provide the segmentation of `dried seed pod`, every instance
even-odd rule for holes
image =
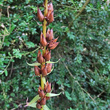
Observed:
[[[47,69],[45,65],[43,65],[41,69],[42,75],[43,77],[47,75]]]
[[[48,4],[48,10],[51,10],[52,13],[53,9],[53,6],[52,2]]]
[[[41,105],[45,105],[46,103],[46,97],[43,97],[40,102]]]
[[[51,3],[48,4],[48,10],[46,18],[47,16],[48,18],[51,13],[52,11],[53,13],[53,4]]]
[[[51,97],[46,97],[46,100],[49,100],[50,98]]]
[[[35,74],[36,76],[40,76],[40,68],[37,66],[34,67]]]
[[[44,16],[39,8],[38,8],[37,12],[37,16],[40,22],[41,20],[41,23],[44,19]]]
[[[48,61],[51,59],[51,51],[45,54],[44,55],[45,60]]]
[[[44,36],[42,32],[41,31],[40,42],[43,47],[47,46],[47,42],[45,37]]]
[[[51,49],[51,50],[56,48],[59,43],[60,42],[54,42],[52,43],[53,42],[49,43],[48,48]]]
[[[36,107],[36,108],[41,109],[42,107],[39,102],[38,104],[37,102]]]
[[[51,29],[48,29],[46,34],[46,38],[49,42],[50,41],[53,39],[53,29],[49,30]]]
[[[42,92],[42,89],[39,85],[38,92],[39,94],[41,90]]]
[[[44,97],[45,95],[44,91],[42,89],[39,93],[40,98],[41,97]]]
[[[52,63],[47,63],[46,67],[47,69],[47,73],[50,73],[52,68]]]
[[[46,91],[48,93],[52,92],[51,91],[51,84],[50,82],[47,86]]]
[[[44,61],[44,59],[41,53],[37,58],[37,60],[39,63],[43,63]]]
[[[48,23],[50,23],[54,21],[54,12],[51,12],[51,13],[47,18]]]
[[[47,80],[45,87],[44,86],[44,90],[46,93],[50,93],[51,91],[51,82],[50,84]]]

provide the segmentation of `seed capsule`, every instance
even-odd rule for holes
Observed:
[[[40,98],[41,97],[44,97],[45,95],[44,91],[42,89],[39,93]]]
[[[46,103],[46,97],[43,97],[40,102],[41,105],[45,105]]]
[[[46,34],[46,38],[49,42],[50,41],[53,39],[53,29],[49,30],[51,29],[48,29]]]
[[[48,48],[51,49],[51,50],[56,48],[59,43],[60,42],[51,42],[50,44],[49,42]]]
[[[46,97],[46,100],[49,100],[50,98],[51,97]]]
[[[38,104],[37,102],[36,107],[36,108],[41,109],[42,107],[39,102]]]
[[[39,63],[43,63],[44,61],[44,59],[39,49],[38,53],[37,60]]]
[[[45,87],[44,86],[44,90],[46,93],[50,93],[51,91],[51,82],[50,84],[47,80]]]
[[[47,43],[46,39],[41,31],[40,42],[43,47],[44,47],[48,44]]]
[[[47,74],[47,69],[44,64],[41,69],[42,75],[42,76],[46,76]]]
[[[40,68],[37,66],[34,67],[35,74],[36,76],[40,76]]]
[[[37,16],[40,22],[41,20],[41,23],[44,19],[44,16],[39,8],[38,8],[37,12]]]
[[[53,13],[53,5],[54,4],[50,3],[49,2],[48,7],[48,8],[47,16],[48,18],[51,13],[52,11]]]
[[[48,23],[50,23],[54,21],[54,12],[51,12],[51,13],[47,18]]]
[[[47,69],[47,73],[50,73],[51,72],[52,64],[51,63],[47,63],[46,67]]]
[[[51,51],[49,52],[44,54],[44,57],[46,61],[49,61],[51,58]]]

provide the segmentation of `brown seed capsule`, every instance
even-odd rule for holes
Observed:
[[[48,61],[51,59],[51,51],[45,54],[44,55],[45,60]]]
[[[50,12],[53,12],[53,5],[54,4],[50,3],[48,5],[48,12],[46,17],[50,17],[48,16],[52,13]]]
[[[36,107],[36,108],[41,109],[42,107],[39,102],[38,104],[37,102]]]
[[[37,12],[37,16],[40,22],[41,20],[41,23],[44,19],[44,16],[39,8],[38,8]]]
[[[52,64],[51,63],[47,63],[46,67],[47,69],[47,73],[50,73],[52,68]]]
[[[51,91],[51,82],[50,84],[47,80],[45,87],[44,86],[44,90],[46,93],[50,93]]]
[[[46,39],[41,31],[40,42],[43,47],[44,47],[48,44],[47,43]]]
[[[53,39],[53,29],[49,30],[51,29],[48,29],[46,34],[46,38],[49,42],[50,41]]]
[[[42,89],[39,93],[39,97],[44,97],[45,95],[45,94],[43,90]]]
[[[53,6],[52,2],[48,4],[48,10],[51,10],[52,13],[53,9]]]
[[[34,67],[35,74],[36,76],[40,76],[40,68],[37,66]]]
[[[45,105],[46,103],[46,97],[43,97],[40,102],[41,105]]]
[[[50,23],[54,21],[54,12],[51,12],[51,13],[47,18],[48,23]]]
[[[43,77],[47,75],[47,69],[45,65],[43,65],[41,69],[42,75]]]
[[[37,60],[39,63],[43,63],[44,61],[44,59],[41,53],[37,58]]]
[[[55,49],[59,43],[60,42],[52,42],[54,43],[49,43],[48,48],[52,50],[53,49]]]
[[[39,94],[41,90],[42,92],[42,89],[39,85],[38,92]]]
[[[51,97],[46,97],[46,100],[49,100],[50,98]]]
[[[51,91],[51,84],[50,82],[47,86],[46,91],[48,93],[52,92]]]

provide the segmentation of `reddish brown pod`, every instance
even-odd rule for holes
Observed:
[[[37,16],[40,22],[41,20],[41,23],[44,19],[44,16],[38,6],[37,15]]]
[[[52,64],[51,63],[47,63],[46,65],[47,71],[47,73],[50,73],[52,68]]]
[[[44,97],[45,95],[45,94],[41,87],[39,87],[38,91],[39,97]]]
[[[46,50],[46,53],[45,51],[44,57],[45,61],[49,61],[51,58],[51,51]]]
[[[46,97],[43,97],[40,102],[41,105],[45,105],[46,103]]]
[[[51,41],[53,38],[53,29],[49,30],[51,29],[48,29],[46,35],[46,37],[47,41]]]
[[[40,68],[37,66],[34,67],[35,74],[36,76],[40,76]]]
[[[40,103],[37,103],[36,106],[36,108],[41,109],[42,107]]]
[[[44,89],[46,93],[50,93],[51,91],[51,83],[50,83],[47,81],[45,86]]]
[[[45,65],[43,65],[41,69],[41,72],[43,77],[47,75],[47,69]]]
[[[43,63],[44,61],[44,59],[39,49],[38,53],[37,60],[39,63]]]
[[[48,46],[49,50],[50,48],[51,50],[56,48],[59,43],[60,42],[50,42]]]
[[[44,36],[42,32],[41,33],[40,38],[40,42],[43,47],[47,46],[47,42],[45,37]]]
[[[48,17],[47,19],[48,23],[52,23],[54,20],[54,12],[51,12],[51,13]]]
[[[48,4],[48,14],[49,14],[55,10],[53,10],[53,6],[52,2]]]

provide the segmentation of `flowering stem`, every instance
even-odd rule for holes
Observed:
[[[46,27],[47,23],[46,19],[44,19],[43,26],[43,34],[46,39]],[[45,0],[44,6],[45,8],[44,13],[44,17],[46,17],[48,9],[47,10],[48,6],[47,8],[48,4],[48,0]],[[44,86],[43,77],[41,74],[41,87],[44,91]],[[43,51],[43,55],[44,54],[46,50],[46,46],[45,46]],[[40,109],[43,110],[43,107]],[[42,67],[42,66],[41,65],[41,67]]]

